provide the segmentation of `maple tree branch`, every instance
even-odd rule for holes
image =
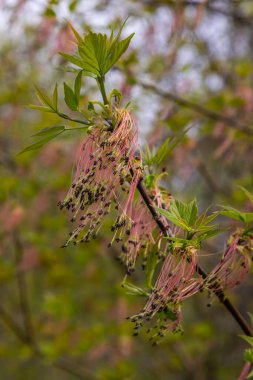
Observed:
[[[248,135],[253,137],[253,128],[251,128],[246,124],[240,122],[235,118],[221,114],[207,108],[202,105],[197,103],[190,100],[187,100],[178,95],[172,93],[168,91],[164,91],[164,90],[151,83],[148,83],[138,79],[137,84],[138,84],[145,89],[153,92],[160,96],[173,102],[183,107],[188,108],[201,115],[205,117],[213,120],[218,122],[218,121],[222,122],[228,126]]]
[[[239,311],[231,302],[227,297],[222,290],[213,290],[214,293],[227,310],[237,322],[240,326],[244,333],[248,336],[253,336],[253,333],[250,327]],[[165,226],[157,213],[152,201],[150,198],[144,185],[142,179],[140,179],[137,185],[137,188],[143,200],[150,211],[153,217],[159,228],[162,232],[164,236],[169,236],[167,227]],[[196,268],[197,272],[204,280],[207,276],[206,272],[198,265]],[[132,176],[132,171],[131,174]]]

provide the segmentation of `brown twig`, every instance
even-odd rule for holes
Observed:
[[[228,126],[248,135],[253,137],[253,129],[247,125],[238,121],[238,120],[232,117],[226,116],[211,110],[205,107],[200,104],[194,102],[183,98],[168,91],[165,91],[159,88],[155,84],[145,82],[141,80],[138,80],[137,83],[145,89],[149,90],[164,98],[169,100],[183,107],[188,108],[201,115],[205,117],[218,122],[222,122]]]

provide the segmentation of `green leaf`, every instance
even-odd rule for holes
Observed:
[[[57,111],[58,105],[58,86],[56,82],[55,86],[52,99],[53,104],[53,108]]]
[[[35,87],[37,94],[38,97],[42,104],[43,104],[49,107],[53,110],[54,110],[54,108],[49,97],[44,93],[36,86]]]
[[[211,222],[221,213],[219,212],[214,212],[208,216],[206,216],[207,210],[201,214],[197,219],[195,223],[195,227],[198,231],[202,231],[210,227],[209,224]]]
[[[47,136],[51,136],[52,134],[56,135],[62,132],[66,129],[65,125],[53,125],[55,126],[48,127],[41,130],[32,136],[42,136],[46,137]]]
[[[230,218],[246,223],[253,221],[253,213],[248,213],[240,212],[240,211],[229,206],[221,206],[224,208],[219,213]]]
[[[47,17],[55,17],[56,15],[56,14],[53,9],[48,7],[44,12],[44,16]]]
[[[187,209],[188,209],[188,224],[189,226],[193,226],[195,223],[197,218],[198,212],[197,203],[195,198],[194,200],[190,202]]]
[[[244,353],[244,360],[250,362],[252,365],[253,363],[253,349],[246,349]]]
[[[194,231],[190,228],[180,216],[175,214],[174,212],[169,211],[159,208],[157,208],[158,211],[170,221],[177,226],[181,228],[190,232]]]
[[[68,61],[83,69],[84,69],[85,72],[82,73],[85,75],[90,76],[94,78],[96,77],[96,73],[94,76],[94,73],[87,68],[87,66],[83,60],[79,57],[75,55],[71,55],[59,52],[61,53],[58,53]]]
[[[73,1],[69,4],[69,10],[72,12],[74,12],[76,8],[77,4],[78,6],[79,0],[75,0]]]
[[[73,27],[71,24],[69,24],[78,42],[78,51],[79,55],[74,55],[72,56],[64,53],[60,53],[65,59],[86,71],[82,74],[94,77],[103,78],[106,73],[118,60],[128,47],[131,40],[134,34],[132,34],[120,42],[119,39],[124,23],[115,38],[113,38],[113,31],[108,41],[107,35],[99,33],[97,34],[90,31],[83,39]]]
[[[253,202],[253,194],[251,194],[248,190],[241,186],[238,186],[244,193],[248,198],[249,199],[252,204]]]
[[[197,207],[196,200],[191,201],[189,204],[183,202],[178,200],[174,200],[171,202],[170,211],[175,215],[179,217],[184,221],[186,225],[190,227],[193,226],[196,220],[197,216]]]
[[[222,206],[223,208],[220,212],[221,214],[230,218],[244,222],[245,222],[245,220],[242,213],[240,211],[233,208],[229,206]]]
[[[91,32],[85,36],[84,41],[78,45],[78,49],[82,62],[83,68],[101,78],[104,74],[103,68],[106,55],[106,44],[107,36],[100,33],[96,34]]]
[[[118,104],[122,98],[122,93],[118,90],[117,89],[113,89],[110,93],[109,96],[109,100],[111,103],[112,99],[113,97]]]
[[[27,107],[31,109],[37,110],[45,112],[49,112],[54,113],[56,112],[51,108],[43,106],[33,105],[28,105]]]
[[[253,369],[248,375],[246,379],[249,380],[253,378]]]
[[[121,287],[127,290],[126,294],[130,295],[139,296],[148,296],[148,292],[143,289],[132,284],[127,282],[123,282]]]
[[[154,157],[153,158],[153,162],[158,165],[160,165],[164,160],[166,158],[170,151],[170,143],[172,139],[172,137],[168,137],[164,142],[158,149]]]
[[[64,86],[65,102],[69,108],[73,111],[76,111],[78,107],[77,99],[76,98],[75,94],[71,88],[64,82]]]
[[[122,41],[113,43],[107,55],[106,60],[106,64],[104,68],[104,73],[108,72],[112,66],[116,63],[127,49],[129,45],[131,40],[135,33],[132,33],[132,34],[123,40]]]
[[[205,232],[198,235],[197,241],[200,242],[201,242],[217,235],[218,234],[223,232],[224,230],[225,229],[217,228],[215,229],[210,229],[210,230]]]
[[[77,100],[77,105],[79,105],[80,98],[80,94],[82,81],[82,71],[80,71],[77,76],[75,80],[74,88],[75,92],[76,102]]]
[[[67,22],[68,24],[76,38],[76,39],[80,44],[83,40],[81,36],[76,30],[73,26],[68,20]],[[77,3],[78,2],[74,1],[69,5],[69,9],[71,10],[70,8],[72,4],[73,7],[73,3]]]
[[[48,142],[56,137],[63,132],[59,132],[55,134],[51,134],[51,135],[46,137],[27,147],[18,154],[22,154],[29,151],[35,150],[40,148]]]

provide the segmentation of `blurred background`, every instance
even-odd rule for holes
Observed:
[[[145,337],[133,337],[133,326],[125,318],[139,311],[143,304],[142,300],[124,294],[120,286],[124,272],[115,259],[116,248],[106,248],[112,235],[106,223],[97,240],[85,246],[72,246],[65,249],[60,248],[71,228],[68,215],[58,209],[57,203],[64,198],[70,183],[75,154],[81,136],[77,133],[53,141],[38,151],[17,155],[23,148],[33,142],[30,136],[40,129],[60,122],[55,115],[36,112],[25,107],[30,103],[37,104],[34,83],[51,94],[55,81],[73,84],[74,76],[63,71],[63,62],[56,51],[73,52],[74,38],[66,23],[67,18],[79,32],[91,27],[98,32],[109,32],[109,27],[118,25],[129,16],[123,35],[135,32],[131,45],[120,64],[107,77],[107,89],[118,88],[123,92],[126,101],[132,100],[140,134],[140,144],[159,145],[169,136],[191,127],[183,140],[164,164],[169,174],[166,185],[173,195],[182,200],[190,200],[196,196],[201,210],[211,205],[224,204],[250,211],[250,205],[236,185],[241,185],[253,192],[253,1],[231,1],[107,0],[0,0],[0,179],[0,354],[1,380],[43,380],[102,379],[119,380],[159,379],[232,380],[239,375],[243,362],[243,354],[246,344],[238,335],[242,333],[231,317],[216,300],[207,308],[207,296],[198,294],[183,305],[183,334],[171,334],[157,347],[152,347]],[[229,296],[247,318],[247,311],[252,311],[252,285],[250,277]],[[221,238],[210,240],[201,253],[200,262],[207,270],[217,261],[224,247],[226,234]],[[82,104],[85,109],[88,100],[98,97],[94,82],[85,79],[82,91]],[[141,281],[141,273],[136,273],[136,279]],[[224,217],[220,223],[228,224]]]

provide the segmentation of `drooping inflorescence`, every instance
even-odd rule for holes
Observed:
[[[228,240],[227,248],[220,261],[215,267],[209,274],[205,280],[205,287],[211,291],[219,292],[220,290],[225,291],[223,290],[231,289],[236,286],[240,284],[247,275],[250,269],[252,252],[253,251],[252,240],[246,237],[241,237],[240,234],[242,233],[235,232]]]
[[[92,129],[92,131],[86,138],[82,145],[77,158],[76,167],[76,172],[70,189],[64,201],[60,203],[60,208],[66,208],[72,212],[72,222],[78,221],[78,225],[71,234],[65,245],[67,245],[71,242],[75,243],[86,242],[95,236],[104,218],[109,212],[112,202],[118,203],[119,195],[119,191],[130,192],[134,179],[129,178],[129,169],[135,167],[135,154],[137,147],[137,133],[128,110],[118,110],[116,126],[112,132],[105,128],[98,127]],[[131,192],[128,197],[132,197]]]
[[[143,309],[139,314],[135,315],[130,318],[135,324],[136,335],[145,322],[150,322],[151,326],[146,332],[150,333],[152,329],[154,333],[150,339],[155,341],[157,339],[164,336],[165,332],[176,330],[179,324],[181,316],[181,303],[187,298],[198,292],[202,284],[202,279],[194,277],[197,263],[197,254],[195,248],[190,246],[183,250],[178,249],[177,251],[167,255],[164,262],[159,275],[152,291],[149,296],[147,301]],[[151,324],[155,319],[155,325]]]
[[[140,252],[143,252],[144,258],[147,256],[150,249],[155,243],[153,232],[156,226],[155,222],[140,196],[137,196],[137,198],[131,202],[113,226],[111,231],[115,231],[112,241],[115,241],[121,245],[121,252],[120,259],[126,266],[129,274],[134,271],[135,264]]]

